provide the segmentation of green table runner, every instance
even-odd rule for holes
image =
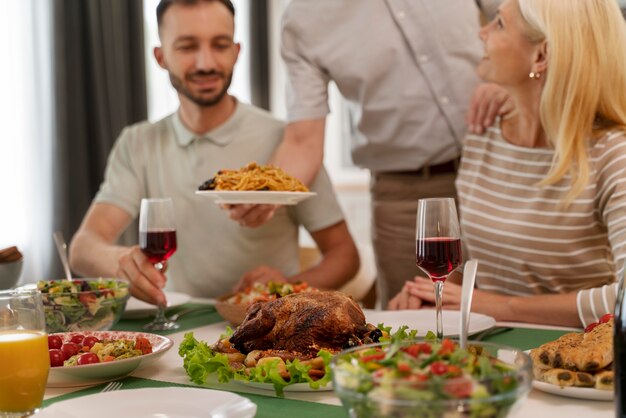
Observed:
[[[512,328],[506,331],[486,337],[484,340],[490,342],[497,343],[524,350],[535,348],[547,342],[554,340],[568,332],[566,331],[549,330],[520,328]]]
[[[180,324],[180,329],[167,331],[152,331],[150,332],[162,335],[166,335],[191,329],[223,321],[220,315],[215,311],[200,311],[187,314],[182,317],[176,322]],[[126,319],[122,318],[113,328],[113,330],[124,331],[145,331],[141,328],[153,319],[153,316],[149,316],[135,319]],[[186,309],[206,306],[209,304],[193,303],[188,303],[178,307],[168,309],[166,313],[168,317],[175,313]]]
[[[305,401],[285,399],[271,396],[234,392],[253,401],[257,406],[257,417],[261,418],[298,416],[298,418],[320,417],[331,418],[338,417],[345,418],[347,414],[342,407]],[[557,338],[566,332],[562,331],[516,328],[512,328],[487,337],[483,340],[523,349],[530,349]],[[178,330],[157,332],[164,335],[187,330],[219,322],[223,320],[216,312],[201,311],[183,316],[178,322],[181,326]],[[185,385],[133,377],[127,377],[121,380],[124,389],[130,389],[173,386],[203,388],[194,384]],[[43,404],[44,407],[59,401],[100,392],[106,383],[46,400]],[[115,330],[136,331],[142,331],[142,326],[149,322],[153,317],[136,319],[122,319],[114,328]],[[168,311],[166,314],[170,315],[180,310],[194,307],[203,306],[203,304],[189,303]]]

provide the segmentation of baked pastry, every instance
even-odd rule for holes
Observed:
[[[613,370],[606,370],[600,372],[596,374],[595,379],[596,377],[595,387],[596,389],[605,390],[613,390],[614,380],[614,374]]]
[[[600,324],[588,333],[574,333],[566,334],[554,341],[543,345],[531,351],[531,356],[534,362],[549,368],[560,368],[581,371],[592,372],[604,369],[613,362],[613,343],[612,339],[613,329],[613,319],[608,322]]]
[[[611,319],[605,323],[601,323],[587,333],[572,333],[566,334],[554,341],[545,344],[530,351],[530,356],[533,362],[533,373],[536,380],[565,387],[593,387],[604,390],[613,390],[613,372],[611,368],[614,359],[613,346],[613,331],[614,321]]]

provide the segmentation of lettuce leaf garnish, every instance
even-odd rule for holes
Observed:
[[[314,381],[308,374],[311,367],[298,360],[286,361],[285,367],[290,376],[290,380],[284,380],[280,373],[279,360],[270,361],[252,368],[233,369],[226,354],[216,352],[206,343],[195,338],[193,333],[186,333],[177,353],[183,358],[183,366],[192,382],[201,385],[207,382],[209,374],[217,374],[219,382],[226,383],[232,380],[273,384],[277,396],[283,397],[285,386],[297,383],[308,383],[312,389],[316,389],[325,386],[332,380],[330,368],[331,353],[322,349],[317,355],[323,358],[325,366],[325,374],[323,378]],[[232,334],[232,330],[227,330],[225,337]]]

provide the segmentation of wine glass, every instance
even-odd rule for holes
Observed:
[[[448,277],[462,262],[460,230],[454,198],[429,198],[418,200],[416,227],[416,264],[433,281],[435,289],[436,319],[437,338],[443,339],[442,308],[442,298],[444,282]]]
[[[50,367],[44,310],[41,295],[36,289],[18,289],[14,290],[0,291],[0,417],[25,417],[36,413],[41,405],[44,395]]]
[[[160,198],[156,199],[142,199],[141,204],[139,226],[139,244],[140,248],[157,270],[164,273],[165,269],[165,261],[171,257],[177,248],[176,229],[174,216],[173,201],[169,198]],[[176,329],[180,326],[176,322],[168,320],[165,316],[165,305],[159,303],[156,316],[154,320],[143,327],[146,330],[154,330],[158,331]]]

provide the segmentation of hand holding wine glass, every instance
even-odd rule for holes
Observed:
[[[140,248],[157,270],[164,273],[166,265],[165,262],[173,255],[177,248],[176,231],[173,203],[170,198],[162,198],[160,199],[142,199],[141,204],[139,227],[139,244]],[[168,321],[165,315],[165,305],[159,305],[156,317],[153,321],[143,327],[147,330],[165,330],[176,329],[180,325],[172,321]]]
[[[433,282],[435,287],[436,322],[437,338],[443,338],[442,310],[442,303],[443,285],[447,278],[462,263],[460,230],[454,198],[431,198],[427,199],[420,199],[418,203],[416,227],[416,265],[426,273]]]

